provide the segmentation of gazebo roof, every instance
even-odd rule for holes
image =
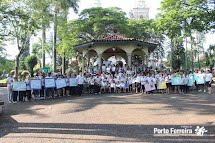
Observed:
[[[116,44],[128,44],[132,43],[133,44],[137,44],[139,46],[147,46],[149,47],[149,51],[153,51],[157,46],[159,44],[155,43],[152,43],[137,39],[133,38],[128,38],[121,35],[115,34],[113,35],[99,39],[95,40],[95,39],[89,42],[88,42],[81,44],[75,46],[74,48],[79,51],[83,48],[90,48],[94,45],[99,45]]]

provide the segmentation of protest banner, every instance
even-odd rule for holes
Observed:
[[[157,89],[166,89],[167,88],[166,83],[165,81],[160,81],[162,82],[158,82],[157,85]]]
[[[150,91],[155,90],[155,85],[151,83],[147,83],[143,86],[145,86],[145,90],[146,92]]]
[[[30,85],[31,89],[36,90],[41,90],[42,88],[42,81],[39,79],[32,79],[34,80],[30,80]]]
[[[56,82],[56,88],[58,89],[63,88],[67,86],[66,81],[66,79],[57,79]]]
[[[193,76],[191,76],[188,78],[188,82],[187,86],[193,86],[193,85],[195,81]]]
[[[54,88],[55,86],[55,79],[51,78],[45,78],[45,88]]]
[[[181,77],[173,77],[171,80],[171,84],[174,85],[180,85],[184,82],[183,81]]]
[[[77,86],[77,79],[75,78],[70,78],[69,81],[69,85],[70,87]]]
[[[26,91],[27,87],[25,82],[14,82],[13,85],[13,91]]]
[[[205,82],[203,75],[197,75],[195,76],[196,84],[204,84]]]

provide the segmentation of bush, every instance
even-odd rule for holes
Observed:
[[[15,74],[15,70],[11,70],[10,73],[12,76]]]
[[[24,70],[23,72],[22,70],[21,76],[25,76],[30,75],[30,72],[26,70]]]
[[[41,68],[39,66],[35,66],[33,70],[34,73],[38,73],[39,72]]]
[[[38,61],[37,57],[34,55],[26,57],[25,62],[26,67],[30,70],[31,76],[33,76],[33,69],[35,66],[36,64],[37,66]]]

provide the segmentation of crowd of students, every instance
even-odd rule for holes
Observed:
[[[81,96],[83,91],[90,94],[115,93],[139,93],[146,94],[161,93],[165,94],[176,93],[183,94],[188,92],[192,90],[196,90],[199,92],[208,92],[208,94],[211,94],[212,73],[209,70],[205,71],[201,70],[197,70],[193,73],[187,73],[180,71],[173,71],[175,72],[165,71],[159,72],[154,70],[150,70],[147,68],[139,66],[140,67],[134,66],[130,68],[126,66],[112,65],[107,66],[103,65],[100,70],[94,70],[89,66],[83,73],[75,74],[68,73],[64,75],[60,74],[55,74],[49,73],[47,76],[43,73],[36,73],[31,79],[40,79],[42,82],[42,86],[41,90],[31,90],[30,79],[28,75],[27,77],[23,76],[19,81],[25,81],[27,86],[26,91],[22,91],[18,92],[13,90],[13,83],[19,80],[14,78],[10,75],[7,79],[8,97],[9,102],[17,103],[17,101],[29,101],[33,98],[38,99],[42,97],[51,98],[55,98],[61,96],[70,96],[77,95]],[[44,81],[46,78],[65,79],[67,83],[66,87],[58,89],[56,87],[50,88],[44,88]],[[171,79],[175,77],[181,77],[182,81],[181,85],[172,85]],[[195,81],[196,77],[204,79],[204,83],[198,84],[196,80]],[[150,85],[156,87],[151,90],[146,90],[146,85]],[[193,83],[188,85],[189,79],[193,79]],[[72,79],[74,82],[70,86],[69,79]],[[160,83],[165,85],[159,86]]]

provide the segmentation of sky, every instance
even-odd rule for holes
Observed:
[[[137,7],[138,3],[137,0],[101,0],[101,6],[105,8],[108,7],[119,7],[125,12],[128,14],[132,9],[133,8]],[[145,0],[146,2],[146,6],[150,8],[149,13],[149,18],[155,18],[156,14],[158,13],[158,9],[162,0]],[[8,57],[8,58],[12,59],[16,56],[18,52],[16,44],[13,42],[7,42],[7,48],[6,46]],[[84,9],[92,7],[94,4],[95,0],[80,0],[79,7],[79,13]],[[206,40],[204,44],[204,48],[207,49],[207,46],[208,48],[210,44],[215,44],[215,40],[214,39],[215,35],[213,34],[206,34]],[[70,9],[69,20],[76,19],[78,18],[78,15],[76,14],[71,10]],[[38,37],[32,37],[31,39],[31,43],[34,43],[38,41]],[[39,31],[38,36],[41,36],[41,34]]]

